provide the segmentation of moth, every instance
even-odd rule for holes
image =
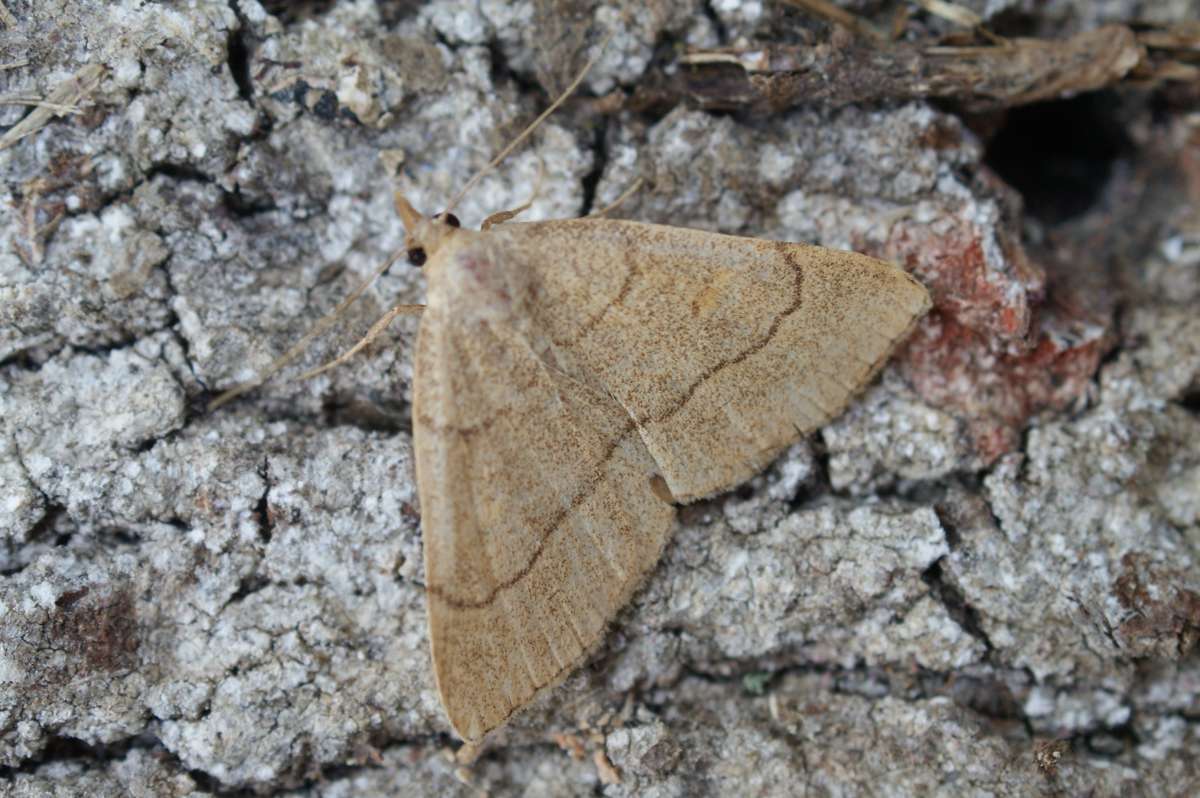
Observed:
[[[599,645],[609,624],[658,562],[672,530],[676,505],[721,493],[752,477],[792,443],[841,413],[931,306],[926,288],[902,269],[863,254],[644,223],[594,217],[523,223],[510,221],[518,211],[495,213],[479,231],[464,229],[450,212],[424,217],[397,194],[409,261],[426,272],[427,305],[393,307],[354,348],[306,377],[348,360],[401,312],[421,312],[414,362],[413,427],[434,677],[449,723],[462,739],[476,743],[540,694],[558,684]],[[214,408],[260,383],[292,359],[366,289],[369,279],[258,378],[227,391],[209,406]],[[579,85],[595,58],[566,91],[488,166],[496,166]],[[483,170],[450,202],[448,209],[487,171]]]
[[[413,433],[422,522],[429,628],[435,681],[450,722],[462,739],[477,741],[543,692],[559,683],[598,646],[608,625],[658,561],[674,524],[675,505],[718,494],[752,477],[794,441],[835,417],[878,370],[931,304],[921,283],[894,265],[856,253],[637,222],[592,218],[500,224],[483,231],[464,230],[449,214],[423,218],[402,196],[397,198],[411,261],[423,262],[428,298],[419,325],[414,364]]]

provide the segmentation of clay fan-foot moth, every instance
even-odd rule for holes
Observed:
[[[411,252],[425,258],[428,303],[421,318],[414,364],[413,431],[422,521],[430,635],[437,686],[454,730],[471,742],[500,725],[541,691],[558,683],[598,645],[608,624],[655,565],[673,527],[674,506],[728,490],[756,474],[787,446],[839,414],[929,307],[928,293],[914,278],[892,265],[857,253],[627,221],[587,218],[501,225],[479,232],[455,227],[446,216],[423,218],[399,198]]]
[[[926,289],[902,269],[864,255],[811,246],[594,217],[524,223],[506,221],[513,213],[499,214],[480,231],[465,230],[449,212],[425,218],[398,196],[410,262],[424,267],[428,301],[421,315],[414,364],[413,433],[421,514],[432,660],[438,690],[452,727],[466,741],[478,741],[547,689],[557,685],[600,644],[607,626],[655,566],[672,530],[676,504],[722,493],[753,476],[793,442],[837,416],[878,370],[931,304]]]

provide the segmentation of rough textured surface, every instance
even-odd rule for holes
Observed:
[[[1052,147],[1026,146],[1040,185],[1007,184],[987,142],[1004,120],[961,120],[920,103],[798,111],[744,121],[675,107],[616,113],[607,91],[628,94],[670,68],[677,43],[706,48],[769,35],[794,44],[815,21],[774,2],[629,3],[630,13],[594,2],[269,3],[8,2],[16,24],[0,33],[0,95],[66,98],[76,109],[0,151],[0,793],[24,795],[200,795],[238,789],[317,796],[412,794],[582,795],[877,794],[885,783],[899,795],[1190,794],[1200,791],[1200,566],[1200,133],[1182,94],[1128,94],[1101,104],[1122,145],[1083,163],[1103,177],[1068,219],[1039,216],[1034,194],[1074,187]],[[403,239],[390,198],[398,183],[421,210],[435,211],[526,122],[599,43],[593,20],[618,31],[577,98],[459,206],[465,225],[526,200],[545,171],[530,217],[569,217],[612,200],[640,175],[647,184],[617,211],[628,218],[854,248],[902,263],[930,285],[938,308],[904,353],[845,415],[734,492],[686,509],[664,559],[590,663],[494,739],[472,766],[457,764],[429,675],[419,523],[408,433],[413,324],[402,320],[353,364],[303,384],[278,380],[216,415],[201,412],[206,393],[253,374],[331,308]],[[961,2],[1028,35],[1061,35],[1111,21],[1196,19],[1196,2]],[[301,364],[318,364],[354,341],[387,304],[421,299],[420,273],[399,264]],[[910,35],[951,32],[951,23],[918,13]],[[27,105],[0,105],[0,125],[33,119]],[[888,4],[844,3],[871,15]]]

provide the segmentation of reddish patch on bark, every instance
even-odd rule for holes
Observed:
[[[965,420],[978,459],[983,466],[1019,446],[1021,432],[1031,415],[1044,410],[1063,410],[1084,393],[1110,343],[1107,327],[1111,316],[1111,302],[1074,272],[1097,273],[1101,255],[1094,249],[1065,253],[1044,253],[1058,284],[1048,287],[1047,271],[1028,257],[1010,223],[991,224],[995,241],[988,244],[982,224],[949,211],[928,225],[904,218],[893,225],[877,256],[902,263],[930,289],[935,309],[912,338],[902,358],[910,381],[925,401],[956,413]],[[994,193],[1005,214],[1019,215],[1019,203],[997,179]]]
[[[1122,557],[1122,574],[1113,582],[1113,592],[1123,608],[1131,612],[1133,616],[1119,624],[1116,631],[1123,644],[1136,655],[1157,655],[1177,660],[1185,656],[1194,648],[1200,634],[1200,593],[1181,586],[1188,575],[1180,570],[1152,567],[1148,556],[1131,552]]]
[[[1030,263],[1017,241],[1001,240],[998,245],[1008,266],[1008,272],[997,271],[995,265],[989,266],[978,226],[967,220],[951,217],[933,225],[919,224],[906,220],[895,223],[878,255],[885,260],[904,263],[907,269],[922,280],[930,290],[936,307],[962,325],[995,342],[999,347],[1022,341],[1029,332],[1033,305],[1041,299],[1044,291],[1045,277],[1041,269]],[[954,225],[947,230],[946,221]]]
[[[1013,353],[994,353],[992,341],[948,315],[936,311],[911,340],[906,351],[905,372],[919,394],[930,403],[965,415],[976,453],[985,466],[1018,446],[1020,430],[1031,415],[1045,409],[1060,410],[1074,402],[1085,390],[1110,342],[1103,333],[1071,343],[1067,337],[1052,334],[1043,327],[1030,350]]]
[[[999,321],[1001,329],[1009,332],[1015,335],[1020,329],[1024,321],[1020,313],[1017,309],[1009,307],[1010,308],[1002,308],[999,313]]]
[[[73,666],[81,662],[84,669],[95,671],[113,671],[129,668],[136,664],[136,655],[139,645],[136,624],[136,611],[132,594],[127,590],[118,590],[110,594],[98,596],[85,587],[62,594],[56,602],[56,608],[48,620],[47,633],[53,644],[79,659]]]

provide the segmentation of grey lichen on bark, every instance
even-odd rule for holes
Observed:
[[[1179,106],[1131,93],[1113,113],[1132,142],[1086,214],[1057,225],[1022,216],[1019,196],[986,164],[987,125],[915,99],[751,116],[715,115],[663,99],[680,50],[824,34],[820,23],[766,3],[433,2],[429,3],[141,2],[7,3],[17,23],[0,40],[2,95],[45,100],[36,119],[27,105],[0,105],[0,123],[21,133],[0,154],[0,610],[0,784],[21,793],[193,795],[239,788],[331,795],[475,794],[677,795],[875,793],[885,784],[898,794],[1196,792],[1200,606],[1200,331],[1195,122]],[[404,241],[390,205],[397,184],[422,211],[434,212],[559,90],[609,28],[617,31],[583,91],[457,209],[465,225],[525,201],[546,171],[529,218],[571,217],[611,201],[640,176],[647,184],[618,210],[628,218],[861,250],[904,263],[932,286],[939,313],[847,413],[734,493],[686,508],[663,561],[590,664],[495,737],[485,755],[466,770],[455,762],[428,666],[420,540],[409,419],[415,322],[402,320],[351,365],[305,383],[279,379],[215,415],[202,412],[205,398],[268,364]],[[399,265],[298,366],[314,366],[343,350],[390,304],[422,300],[419,273]],[[1027,34],[1066,37],[1084,27],[1133,19],[1144,4],[1059,2],[1029,13]],[[1061,283],[1084,284],[1072,268],[1101,273],[1105,289],[1066,298]],[[1069,742],[1051,775],[1034,758],[1041,740]],[[1156,4],[1155,25],[1195,17],[1195,3]],[[960,3],[985,16],[1015,3]],[[945,21],[920,17],[925,32],[944,33]]]

